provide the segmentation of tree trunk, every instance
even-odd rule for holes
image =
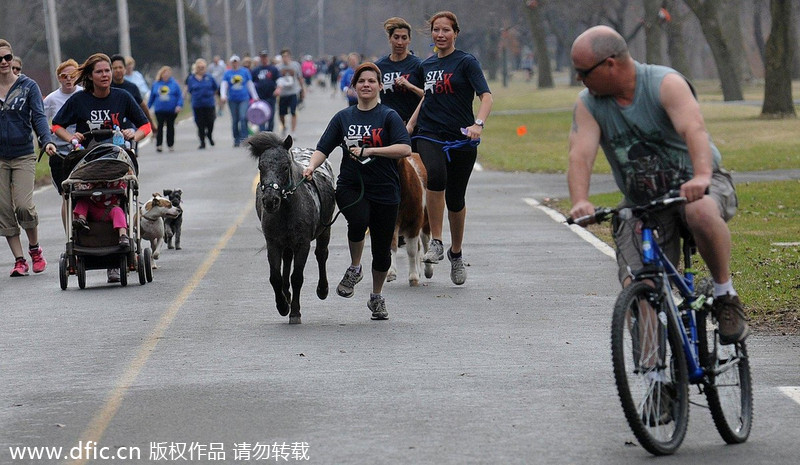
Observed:
[[[684,0],[698,19],[705,38],[714,58],[722,89],[724,101],[734,101],[743,100],[739,68],[739,64],[733,61],[733,56],[728,45],[724,39],[717,13],[719,9],[720,0]]]
[[[793,37],[791,24],[792,12],[792,0],[770,0],[770,7],[772,21],[770,34],[766,44],[765,89],[764,101],[762,109],[762,116],[779,118],[796,117],[792,96],[791,79],[791,63],[794,52],[793,47]]]
[[[664,64],[662,49],[662,31],[658,15],[662,2],[661,0],[644,0],[644,24],[646,51],[646,62],[652,64]]]
[[[793,56],[793,62],[791,68],[791,73],[792,79],[800,79],[800,48],[796,47],[793,47],[794,51]],[[792,19],[789,24],[790,38],[793,42],[793,43],[797,43],[798,38],[797,29],[797,23],[798,17],[797,12],[793,11],[792,14]]]
[[[491,27],[486,33],[481,48],[484,52],[485,60],[482,60],[482,65],[487,74],[487,78],[492,81],[496,80],[498,75],[498,71],[501,64],[498,49],[498,45],[500,42],[500,33],[497,27]]]
[[[763,0],[754,0],[754,9],[753,26],[755,43],[762,63],[766,63],[765,52],[765,45],[764,34],[762,28],[762,16]]]
[[[678,0],[667,0],[665,4],[667,9],[671,16],[671,21],[666,24],[667,36],[667,51],[670,61],[671,67],[683,74],[687,78],[691,79],[692,75],[688,57],[684,40],[683,26],[688,13],[683,13],[679,11]]]
[[[733,62],[738,64],[739,70],[740,82],[748,81],[752,79],[753,75],[747,56],[742,33],[741,21],[740,16],[742,7],[741,0],[726,0],[724,6],[718,10],[720,24],[724,39],[731,54]]]
[[[526,6],[526,14],[534,42],[536,63],[538,72],[538,88],[554,88],[554,81],[551,68],[551,63],[547,47],[545,25],[540,13],[540,6],[536,5],[531,5],[525,0]]]

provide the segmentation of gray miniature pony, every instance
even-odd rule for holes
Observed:
[[[291,135],[282,141],[275,133],[262,132],[247,139],[252,157],[257,158],[260,178],[256,191],[255,205],[265,239],[270,270],[270,283],[274,290],[278,312],[282,316],[289,315],[289,324],[301,324],[300,301],[300,291],[304,280],[303,273],[310,249],[310,242],[316,239],[315,254],[319,268],[319,280],[316,291],[319,299],[325,299],[329,291],[326,269],[330,236],[330,223],[335,205],[333,173],[329,162],[325,161],[313,174],[313,181],[306,181],[302,174],[304,167],[308,165],[312,151],[295,149],[290,152],[292,141]]]

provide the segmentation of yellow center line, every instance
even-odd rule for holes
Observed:
[[[87,444],[91,441],[98,444],[118,410],[127,392],[144,367],[162,337],[171,324],[186,301],[202,281],[217,259],[219,255],[233,236],[248,214],[252,212],[252,204],[243,209],[234,223],[220,239],[216,245],[208,254],[206,258],[177,297],[162,315],[157,324],[139,349],[137,354],[126,370],[119,378],[102,408],[93,418],[86,429],[81,435],[80,444]],[[81,465],[87,463],[89,456],[70,462],[75,465]],[[254,191],[258,181],[257,176],[252,186]]]

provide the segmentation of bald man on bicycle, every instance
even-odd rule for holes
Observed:
[[[573,111],[573,120],[569,138],[569,167],[567,176],[572,206],[570,213],[573,218],[594,214],[594,207],[588,198],[591,173],[599,146],[603,150],[611,166],[615,180],[628,205],[640,205],[678,188],[688,203],[658,213],[660,227],[657,241],[671,262],[678,263],[680,256],[680,235],[683,228],[692,234],[699,252],[710,270],[714,284],[713,312],[718,321],[721,340],[726,344],[744,340],[750,332],[742,305],[732,283],[730,270],[731,236],[726,222],[735,214],[738,202],[731,177],[721,166],[721,155],[709,136],[693,89],[686,78],[672,68],[639,63],[630,56],[626,42],[614,29],[598,25],[583,32],[573,43],[571,56],[577,77],[586,87],[579,95]],[[642,267],[636,230],[638,219],[631,218],[612,225],[617,251],[620,281],[624,287],[631,283],[632,273]]]

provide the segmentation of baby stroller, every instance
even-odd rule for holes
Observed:
[[[113,136],[113,130],[97,129],[84,134],[85,149],[74,150],[64,157],[63,172],[69,174],[61,184],[70,218],[76,202],[81,198],[116,195],[127,220],[127,234],[130,240],[128,248],[119,245],[119,234],[109,221],[88,221],[89,230],[74,228],[71,220],[66,222],[67,236],[66,250],[61,255],[59,264],[60,289],[67,290],[69,275],[77,275],[79,288],[86,288],[86,270],[120,268],[120,285],[127,286],[128,271],[137,271],[140,285],[152,281],[152,254],[149,248],[142,250],[138,215],[135,214],[138,208],[138,165],[136,161],[135,148],[129,149],[105,142]]]

